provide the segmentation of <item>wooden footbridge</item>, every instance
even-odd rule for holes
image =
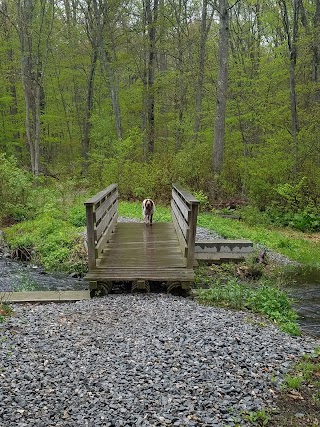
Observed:
[[[193,266],[197,265],[197,261],[215,263],[243,260],[248,253],[252,252],[253,248],[252,242],[245,240],[212,239],[196,241],[196,232],[199,201],[194,198],[191,193],[185,190],[178,185],[173,185],[171,204],[172,221],[168,223],[158,222],[155,214],[155,221],[152,226],[146,224],[142,222],[118,222],[118,189],[116,184],[113,184],[85,202],[87,225],[88,274],[84,278],[89,284],[85,289],[71,290],[29,291],[12,291],[0,292],[0,301],[13,302],[53,302],[76,301],[89,298],[97,290],[107,293],[118,284],[125,284],[125,289],[150,291],[150,286],[159,284],[170,292],[176,289],[180,291],[189,289],[190,285],[194,280]]]
[[[0,292],[0,301],[13,302],[44,302],[53,301],[57,302],[87,299],[98,289],[108,293],[116,283],[125,283],[132,290],[150,291],[150,285],[154,283],[164,285],[169,292],[178,289],[186,290],[194,280],[194,273],[193,268],[197,261],[216,263],[241,260],[252,251],[252,242],[245,240],[212,239],[196,241],[196,230],[199,202],[187,191],[177,185],[173,185],[171,204],[172,221],[168,223],[158,222],[155,214],[155,223],[151,226],[141,222],[135,223],[118,222],[118,189],[116,184],[113,184],[85,202],[87,223],[88,272],[84,279],[89,282],[89,289],[77,290],[71,290],[10,292]]]
[[[144,223],[124,222],[118,222],[118,189],[116,184],[113,184],[85,202],[87,223],[88,272],[84,279],[90,283],[90,290],[101,288],[108,293],[116,282],[126,282],[131,284],[132,290],[139,290],[150,291],[150,282],[157,282],[165,285],[169,292],[176,288],[187,289],[194,280],[195,248],[196,227],[199,203],[190,193],[177,185],[173,185],[171,203],[172,223],[157,222],[156,215],[154,225],[148,225]]]

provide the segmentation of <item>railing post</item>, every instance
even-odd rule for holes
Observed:
[[[199,201],[195,200],[191,200],[190,203],[191,212],[189,226],[188,246],[187,259],[187,268],[193,268],[194,262],[195,244],[196,234],[197,224],[197,220],[199,205]]]
[[[95,268],[96,267],[95,246],[94,220],[93,204],[90,203],[88,204],[85,203],[86,209],[86,215],[87,233],[87,237],[88,259],[88,263],[89,271]]]

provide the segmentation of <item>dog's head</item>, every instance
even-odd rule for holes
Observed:
[[[145,202],[145,208],[147,211],[151,211],[151,210],[153,207],[153,201],[150,199],[146,199]]]

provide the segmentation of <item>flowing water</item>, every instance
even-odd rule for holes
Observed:
[[[17,291],[30,291],[53,290],[79,290],[87,288],[88,284],[80,279],[74,278],[61,274],[48,274],[38,267],[30,264],[17,262],[0,255],[0,291],[4,292]]]
[[[316,337],[320,337],[320,270],[312,268],[302,268],[286,274],[286,280],[289,285],[287,285],[287,290],[294,299],[295,301],[295,307],[300,317],[299,322],[303,331]]]

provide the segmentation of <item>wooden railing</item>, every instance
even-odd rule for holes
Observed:
[[[117,184],[112,184],[85,202],[86,209],[87,231],[88,263],[89,271],[96,267],[96,259],[98,258],[102,251],[106,242],[107,242],[115,228],[118,216],[118,188]]]
[[[192,268],[194,263],[195,242],[198,210],[199,208],[199,201],[193,197],[191,193],[185,190],[177,184],[173,184],[171,205],[172,211],[172,218],[182,251],[186,259],[187,268]]]
[[[84,203],[86,207],[87,235],[88,261],[89,271],[96,268],[96,261],[99,257],[115,228],[118,217],[118,188],[117,184],[112,184],[94,196]],[[185,190],[178,185],[174,184],[172,188],[172,192],[171,209],[173,222],[186,263],[187,268],[192,268],[194,264],[195,243],[197,220],[199,201],[193,197],[191,193]]]

